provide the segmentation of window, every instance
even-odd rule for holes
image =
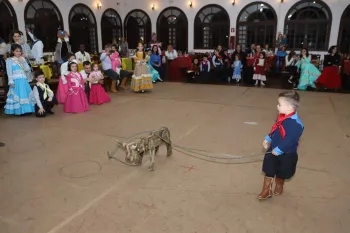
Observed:
[[[228,47],[229,43],[229,33],[230,21],[229,16],[225,9],[218,5],[207,5],[200,10],[197,14],[195,18],[194,27],[194,49],[213,49],[220,45],[224,47]]]
[[[350,4],[345,10],[342,15],[341,21],[340,24],[338,40],[339,48],[337,49],[339,49],[341,53],[350,54]]]
[[[9,38],[12,31],[18,28],[17,21],[17,17],[14,10],[12,6],[8,0],[2,0],[4,1],[0,1],[0,37],[7,42],[8,40],[12,40],[12,38]]]
[[[84,44],[87,52],[95,54],[98,52],[97,35],[97,29],[96,20],[94,15],[92,11],[86,5],[82,4],[77,4],[73,6],[69,14],[70,39],[70,41],[72,48],[72,52],[78,52],[80,44]]]
[[[122,28],[121,19],[119,15],[115,10],[112,9],[108,9],[103,13],[101,21],[102,41],[103,47],[107,44],[115,43],[115,42],[119,43],[120,40],[122,35]]]
[[[63,28],[63,22],[62,17],[57,7],[54,3],[49,0],[32,0],[27,3],[25,10],[25,21],[26,27],[30,29],[37,37],[39,39],[43,42],[44,46],[44,52],[54,52],[57,41],[57,34],[58,28]]]
[[[303,0],[305,1],[300,1],[293,6],[288,12],[285,19],[285,34],[287,35],[287,39],[288,47],[294,49],[300,49],[305,47],[312,50],[324,51],[328,50],[328,48],[330,33],[332,17],[331,12],[329,8],[324,2],[320,1],[308,0]]]
[[[251,44],[258,44],[263,47],[268,43],[270,47],[274,47],[277,23],[277,17],[275,12],[271,6],[263,2],[255,2],[246,6],[239,14],[237,20],[237,44],[240,44],[243,50],[250,47]]]
[[[144,44],[146,43],[147,44],[151,39],[151,21],[149,17],[144,11],[140,10],[134,10],[130,12],[129,12],[125,19],[124,26],[125,34],[124,34],[128,43],[130,49],[131,48],[136,48],[138,43],[141,42]]]
[[[163,43],[163,49],[166,48],[169,44],[173,45],[175,49],[183,51],[187,50],[188,42],[188,21],[186,16],[183,11],[174,7],[170,7],[163,10],[160,14],[157,21],[157,32],[159,39],[159,41]]]

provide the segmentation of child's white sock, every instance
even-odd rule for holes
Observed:
[[[259,81],[257,79],[254,85],[257,86]]]
[[[265,86],[265,83],[263,81],[259,81],[261,82],[261,86]]]

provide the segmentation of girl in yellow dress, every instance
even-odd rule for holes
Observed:
[[[152,90],[153,88],[152,80],[152,76],[148,71],[147,65],[148,57],[144,51],[143,45],[139,42],[137,49],[137,50],[133,58],[135,63],[135,66],[134,75],[132,76],[131,89],[136,92],[144,92],[147,90]]]

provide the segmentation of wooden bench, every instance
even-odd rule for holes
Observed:
[[[111,84],[111,80],[105,73],[104,75],[103,86],[106,91],[109,91],[110,89]],[[134,72],[134,70],[125,70],[131,74],[135,73]]]

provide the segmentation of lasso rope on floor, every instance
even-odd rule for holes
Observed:
[[[262,161],[264,154],[255,154],[248,156],[242,156],[227,154],[209,152],[209,151],[185,147],[178,145],[172,143],[172,148],[176,151],[183,154],[202,160],[210,162],[225,164],[232,164],[253,163]],[[114,156],[114,154],[120,149],[119,145],[112,153],[107,152],[108,158],[117,160],[117,161],[129,166],[138,166],[140,165],[132,164],[128,163]],[[131,136],[125,140],[129,142],[137,137],[137,136],[153,132],[154,131],[144,131]],[[162,140],[167,143],[169,143],[167,140],[156,134],[154,134]]]

